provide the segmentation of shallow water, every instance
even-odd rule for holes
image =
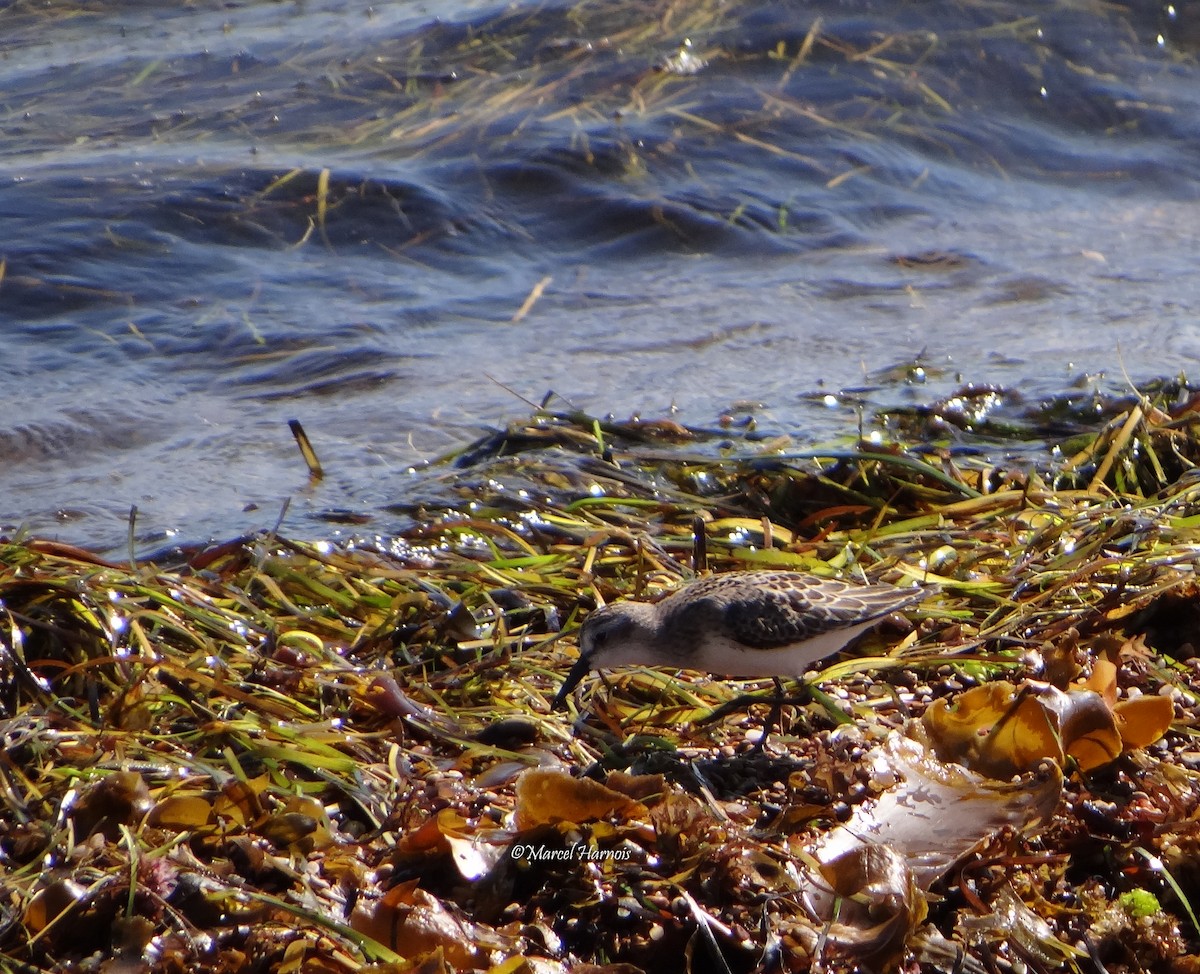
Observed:
[[[343,515],[386,535],[390,506],[422,487],[419,465],[530,409],[549,390],[594,413],[665,415],[705,426],[738,403],[755,402],[759,425],[807,443],[857,430],[861,412],[942,398],[966,381],[1001,385],[1009,409],[1190,371],[1200,352],[1196,323],[1200,140],[1195,28],[1176,7],[1013,3],[827,3],[377,4],[369,12],[337,3],[200,5],[170,9],[132,1],[75,6],[14,3],[0,11],[0,217],[2,221],[0,531],[26,529],[103,549],[124,549],[128,509],[136,504],[141,551],[271,526],[288,496],[287,533],[323,537]],[[312,486],[286,424],[303,421],[329,476]]]

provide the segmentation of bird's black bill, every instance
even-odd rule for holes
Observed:
[[[558,710],[562,708],[568,696],[571,692],[592,669],[590,657],[581,656],[573,666],[552,702],[552,710]]]

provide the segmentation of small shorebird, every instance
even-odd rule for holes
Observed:
[[[889,613],[925,598],[932,590],[876,584],[864,585],[787,571],[739,571],[705,577],[687,584],[657,603],[619,602],[597,609],[585,620],[578,634],[579,656],[554,699],[553,708],[561,707],[569,693],[591,670],[631,664],[682,668],[735,677],[801,677],[812,664],[834,653]]]

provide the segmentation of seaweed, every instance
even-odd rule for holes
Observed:
[[[101,961],[157,971],[192,969],[566,970],[574,963],[728,971],[887,968],[906,963],[1125,969],[1149,956],[1191,970],[1199,942],[1193,916],[1198,853],[1194,658],[1173,620],[1194,597],[1200,502],[1194,412],[1141,397],[1060,463],[1009,470],[937,445],[850,441],[797,453],[671,422],[620,421],[545,409],[431,465],[424,475],[461,489],[462,508],[412,509],[412,529],[386,546],[332,545],[265,534],[194,552],[177,564],[119,563],[43,539],[7,539],[0,548],[0,701],[1,950],[14,970],[82,970]],[[937,584],[906,625],[870,635],[812,676],[810,693],[785,703],[778,732],[758,742],[771,701],[760,682],[631,667],[588,685],[567,716],[550,710],[582,614],[615,597],[652,598],[698,572],[770,566]],[[856,904],[877,895],[893,905],[878,929],[813,917],[805,888],[839,823],[870,819],[888,786],[873,758],[924,714],[968,718],[984,694],[1007,732],[1034,724],[1060,777],[1029,779],[1046,813],[1015,821],[1002,803],[1022,790],[976,780],[1009,827],[947,842],[945,868],[909,881],[897,849],[826,863],[816,872]],[[1154,726],[1088,751],[1066,724],[1150,709]],[[1060,730],[1024,709],[1032,691],[968,690],[1021,684],[1065,686]]]

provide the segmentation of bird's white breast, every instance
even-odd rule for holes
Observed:
[[[659,665],[673,665],[733,677],[760,677],[765,676],[800,677],[816,663],[840,650],[861,633],[876,624],[879,620],[873,619],[862,623],[826,632],[800,643],[769,649],[748,647],[728,638],[711,632],[698,642],[692,653],[672,660],[661,660]]]

